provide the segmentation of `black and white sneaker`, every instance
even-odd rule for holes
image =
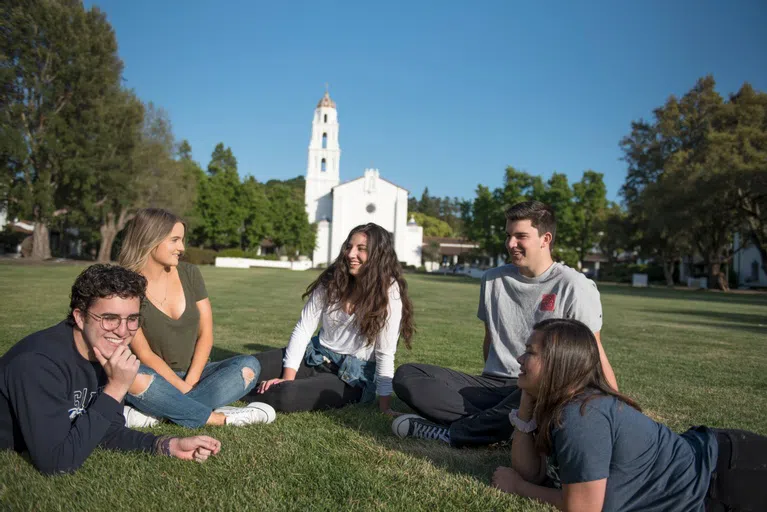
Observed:
[[[431,422],[415,414],[407,414],[395,418],[392,424],[392,430],[395,435],[401,438],[411,437],[419,439],[442,441],[449,444],[449,431],[447,427]]]

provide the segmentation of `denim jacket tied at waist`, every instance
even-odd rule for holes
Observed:
[[[314,336],[308,345],[305,354],[305,363],[311,367],[318,366],[328,361],[338,366],[338,377],[347,384],[353,387],[363,388],[361,403],[368,403],[374,401],[376,394],[376,362],[362,360],[351,355],[344,355],[334,352],[320,344],[319,336]]]

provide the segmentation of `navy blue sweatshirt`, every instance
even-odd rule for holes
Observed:
[[[100,364],[86,359],[78,352],[74,341],[73,328],[64,321],[54,326],[27,336],[0,358],[0,449],[12,449],[18,452],[28,452],[35,467],[44,474],[71,472],[79,468],[97,446],[109,449],[151,451],[157,436],[132,430],[125,427],[122,404],[101,391],[109,380]]]

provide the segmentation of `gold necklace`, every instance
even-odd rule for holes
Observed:
[[[167,300],[167,296],[169,277],[168,278],[169,272],[166,272],[166,281],[165,292],[163,300],[159,302],[158,308],[159,307],[163,307]],[[148,296],[156,301],[157,299],[156,297],[149,293],[148,287],[147,289],[147,294]]]

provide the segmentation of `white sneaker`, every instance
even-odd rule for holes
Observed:
[[[159,424],[160,420],[158,418],[145,414],[134,408],[126,405],[124,408],[123,414],[125,418],[126,427],[131,428],[142,428],[153,427]]]
[[[226,418],[225,425],[240,426],[261,423],[272,423],[276,417],[276,412],[270,405],[258,402],[254,402],[245,407],[238,407],[226,406],[213,410],[215,412],[224,414]]]
[[[273,422],[276,418],[276,412],[274,408],[270,405],[266,403],[260,402],[251,402],[245,407],[255,409],[260,411],[267,419],[263,423],[269,424]]]

